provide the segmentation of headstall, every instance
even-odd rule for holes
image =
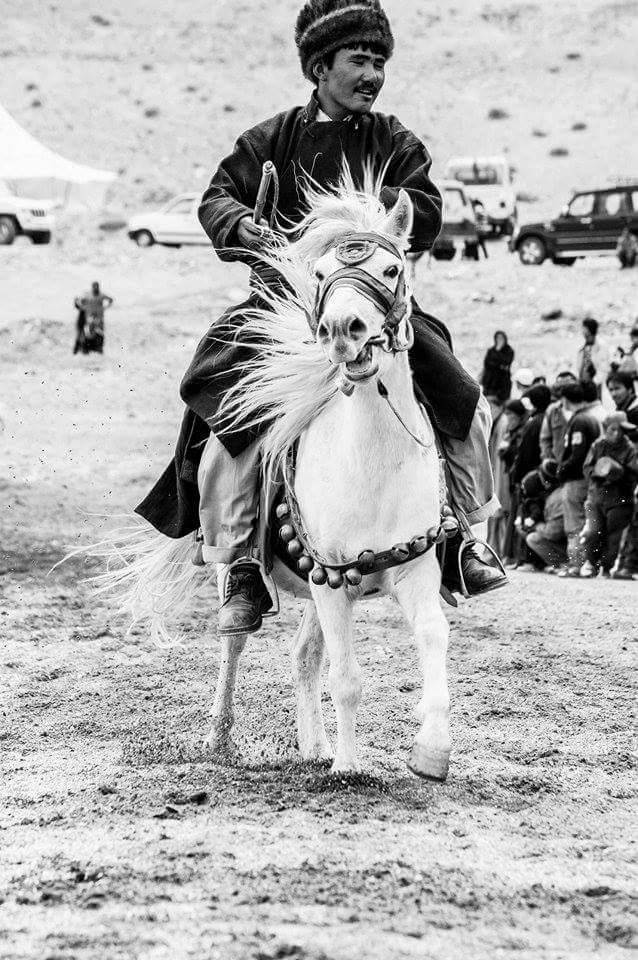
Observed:
[[[403,264],[402,252],[388,239],[378,233],[349,233],[341,238],[335,248],[335,257],[345,265],[328,276],[323,285],[319,285],[313,311],[308,317],[310,329],[316,335],[328,298],[337,288],[346,286],[354,289],[371,302],[384,314],[381,336],[368,338],[367,344],[380,346],[389,352],[401,352],[410,348],[413,341],[411,326],[404,341],[399,338],[399,327],[408,312],[409,303],[406,293],[405,268],[401,267],[395,291],[390,290],[386,285],[360,266],[372,257],[379,247],[389,251]]]

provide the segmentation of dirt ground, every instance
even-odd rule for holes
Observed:
[[[244,268],[218,263],[208,248],[138,251],[122,233],[105,233],[93,222],[67,222],[48,248],[20,241],[0,254],[0,960],[389,960],[451,960],[624,958],[636,947],[635,724],[636,584],[580,581],[514,573],[508,589],[454,611],[449,655],[453,748],[449,781],[438,787],[414,779],[404,765],[416,726],[418,667],[410,635],[390,601],[360,605],[358,652],[366,681],[358,731],[365,769],[358,778],[330,778],[325,767],[298,762],[288,649],[301,609],[293,602],[246,647],[238,687],[235,756],[215,762],[202,748],[219,654],[213,593],[202,592],[184,627],[184,645],[157,650],[143,633],[131,633],[82,580],[95,568],[78,559],[50,570],[71,547],[92,542],[138,502],[170,458],[180,416],[178,383],[199,337],[225,306],[243,299]],[[154,206],[177,191],[201,188],[239,131],[308,94],[295,61],[290,28],[299,0],[163,3],[153,0],[47,3],[5,0],[0,35],[3,103],[30,131],[66,156],[120,172],[109,214]],[[635,175],[635,2],[446,3],[387,0],[398,45],[379,108],[397,114],[432,146],[437,178],[451,153],[509,151],[530,204],[520,204],[522,221],[557,212],[571,186],[604,184],[609,175]],[[508,331],[519,364],[550,376],[573,365],[583,314],[596,315],[610,348],[625,342],[637,308],[635,271],[620,272],[613,260],[526,269],[497,241],[488,261],[418,264],[419,303],[450,325],[461,360],[476,374],[496,328]],[[107,317],[105,356],[73,357],[73,297],[96,278],[117,301]],[[325,695],[328,732],[334,736],[334,713]]]
[[[237,755],[216,763],[201,748],[219,653],[214,626],[215,597],[203,592],[185,627],[184,646],[158,650],[140,633],[128,637],[107,601],[97,601],[82,580],[92,569],[78,559],[48,572],[70,546],[93,539],[140,499],[169,456],[180,414],[176,387],[198,334],[246,279],[214,262],[209,251],[136,251],[115,238],[102,246],[98,267],[117,303],[108,319],[105,357],[72,357],[73,320],[64,300],[86,274],[86,264],[52,248],[38,254],[38,284],[33,288],[36,249],[16,244],[11,253],[0,379],[6,387],[0,448],[4,464],[1,526],[3,707],[0,730],[2,760],[0,954],[3,958],[272,958],[502,957],[540,958],[622,957],[635,941],[635,787],[630,750],[636,641],[635,583],[563,581],[541,575],[514,575],[509,589],[451,613],[450,676],[454,749],[448,784],[436,787],[412,778],[403,764],[417,725],[411,712],[418,696],[416,653],[396,607],[384,600],[359,609],[359,653],[366,681],[360,724],[365,773],[345,782],[297,759],[288,650],[300,607],[287,601],[281,618],[251,640],[243,659],[237,710]],[[488,264],[419,265],[419,297],[451,322],[462,355],[473,368],[494,325],[511,329],[522,360],[540,367],[560,362],[574,348],[576,320],[540,321],[544,305],[585,296],[602,312],[611,299],[622,306],[610,333],[623,334],[632,288],[611,262],[573,268],[578,294],[550,264],[533,273],[537,293],[529,293],[529,273],[494,243]],[[325,695],[329,732],[334,732],[333,708]],[[494,291],[495,303],[475,292]]]

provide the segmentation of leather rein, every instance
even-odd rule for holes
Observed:
[[[335,257],[345,266],[329,275],[323,284],[318,286],[316,298],[312,313],[308,315],[308,323],[315,337],[325,308],[330,295],[340,287],[352,288],[365,297],[384,314],[381,335],[370,337],[364,346],[379,346],[387,352],[401,352],[409,349],[413,342],[412,328],[409,324],[406,338],[401,340],[398,333],[401,322],[407,316],[409,307],[402,253],[397,246],[381,234],[362,232],[352,232],[341,238],[335,248]],[[394,255],[402,265],[394,292],[385,284],[359,265],[370,259],[379,246]]]

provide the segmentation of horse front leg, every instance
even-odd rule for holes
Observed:
[[[217,753],[228,753],[232,745],[231,732],[234,721],[234,691],[239,659],[247,640],[247,635],[221,637],[222,652],[213,706],[211,714],[212,726],[204,742],[206,747],[211,751]]]
[[[427,779],[445,781],[448,772],[450,749],[449,714],[449,698],[446,661],[449,627],[441,608],[438,594],[440,577],[436,558],[427,557],[400,571],[395,582],[395,595],[413,630],[419,653],[423,679],[423,689],[417,712],[421,725],[414,742],[408,762],[409,769],[417,775]]]
[[[356,771],[358,767],[356,744],[356,716],[361,696],[362,687],[360,669],[354,653],[353,624],[353,604],[342,587],[334,591],[327,586],[310,586],[329,656],[329,686],[337,721],[337,743],[332,772]]]
[[[321,672],[324,656],[324,640],[315,605],[312,601],[308,601],[305,606],[303,617],[293,644],[293,674],[295,679],[297,696],[297,727],[298,745],[302,758],[306,760],[321,760],[332,759],[333,753],[325,731],[321,699]]]

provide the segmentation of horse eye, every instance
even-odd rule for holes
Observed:
[[[395,265],[390,265],[384,272],[384,276],[392,279],[398,276],[399,268]]]
[[[325,278],[324,274],[319,270],[315,270],[315,275],[316,279],[320,282],[322,282]]]

